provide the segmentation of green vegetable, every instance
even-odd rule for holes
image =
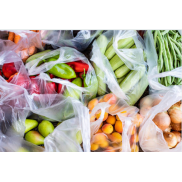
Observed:
[[[93,66],[95,70],[98,82],[98,86],[99,84],[97,94],[100,96],[104,95],[106,92],[106,83],[104,83],[104,80],[103,82],[105,75],[105,74],[93,61]],[[97,39],[96,41],[98,46],[99,47],[102,54],[104,54],[107,46],[108,42],[107,38],[103,35],[100,35]]]
[[[115,71],[115,74],[116,78],[120,78],[127,74],[130,70],[126,65],[124,65],[122,66]]]
[[[126,102],[128,102],[128,104],[133,106],[141,97],[145,91],[148,85],[148,80],[147,75],[144,75],[140,80],[134,87],[131,91],[127,93],[127,97],[130,99]]]
[[[35,120],[30,119],[26,119],[25,122],[25,128],[26,126],[25,133],[26,133],[34,128],[38,126],[38,122]]]
[[[46,50],[35,54],[31,56],[26,60],[26,64],[34,60],[43,56],[52,50]],[[37,66],[40,66],[44,61],[45,60],[41,60],[38,64]]]
[[[124,63],[120,58],[118,55],[116,55],[110,60],[110,64],[113,70],[114,71],[121,66],[125,64]]]
[[[73,88],[69,87],[70,88],[66,88],[66,90],[65,90],[63,95],[66,97],[70,97],[74,98],[78,100],[80,99],[81,91],[77,90]],[[82,82],[81,78],[77,78],[73,80],[72,83],[78,86],[78,87],[82,87]]]
[[[132,37],[127,38],[123,39],[122,39],[118,41],[118,49],[130,48],[134,43],[134,41]],[[106,49],[105,55],[109,60],[116,54],[114,49],[112,44],[107,50]]]
[[[134,70],[130,71],[130,72],[126,77],[120,84],[120,86],[123,92],[126,93],[139,81],[144,74],[146,70],[145,67],[146,66],[142,66],[138,71],[136,70]]]
[[[76,78],[76,74],[74,70],[68,65],[64,63],[59,63],[55,65],[49,70],[47,72],[52,74],[56,76],[61,78],[68,79]]]
[[[122,77],[117,79],[118,84],[119,84],[125,79],[126,75]]]

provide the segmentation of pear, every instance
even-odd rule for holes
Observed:
[[[82,135],[80,129],[76,134],[76,139],[79,144],[83,143],[82,142]]]
[[[38,129],[38,130],[42,136],[46,137],[51,133],[54,131],[54,127],[52,123],[50,121],[44,120],[39,124]]]
[[[30,131],[28,132],[27,132],[25,136],[25,140],[27,140],[27,141],[32,143],[36,145],[43,145],[44,143],[44,137],[42,135],[41,136],[39,132],[35,131]]]
[[[35,120],[30,119],[26,119],[25,122],[25,128],[26,126],[25,133],[26,133],[34,128],[38,126],[38,122]]]

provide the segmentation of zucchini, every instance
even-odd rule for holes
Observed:
[[[132,37],[128,37],[130,38],[120,39],[118,42],[118,49],[130,48],[134,43],[134,41]],[[114,49],[112,44],[107,50],[106,49],[105,55],[109,60],[116,54]]]
[[[98,89],[97,94],[100,96],[104,95],[106,92],[106,83],[103,82],[105,75],[105,74],[93,61],[93,66],[95,70],[98,82]],[[100,48],[101,53],[103,54],[105,53],[108,42],[107,38],[103,35],[100,35],[96,40],[97,43],[99,48]]]
[[[136,70],[132,70],[120,84],[120,87],[124,93],[126,93],[139,81],[144,74],[146,70],[145,66],[142,66],[138,71]]]
[[[130,105],[134,105],[141,97],[145,91],[148,85],[148,82],[147,75],[143,75],[143,76],[140,80],[134,87],[134,88],[127,93],[127,97],[130,99],[126,102]]]
[[[126,76],[126,75],[122,77],[117,79],[118,84],[120,84],[120,82],[124,80]]]
[[[116,55],[110,60],[110,64],[113,70],[114,71],[121,66],[125,64],[124,63],[120,58],[118,55]]]
[[[124,65],[120,67],[115,71],[115,74],[116,78],[120,78],[127,74],[130,70],[126,65]]]

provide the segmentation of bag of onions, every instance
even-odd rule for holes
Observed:
[[[110,93],[98,98],[91,100],[88,105],[90,116],[91,141],[91,151],[96,152],[139,152],[138,140],[139,142],[138,131],[139,127],[143,120],[140,114],[138,114],[139,109],[133,106],[129,106],[124,100],[117,98],[114,94]]]
[[[182,87],[176,86],[170,89],[167,93],[161,92],[156,93],[145,97],[140,101],[140,114],[144,117],[144,121],[141,126],[139,132],[139,142],[141,147],[143,151],[148,152],[146,151],[155,152],[178,152],[182,151]]]

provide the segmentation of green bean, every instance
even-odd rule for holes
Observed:
[[[180,49],[181,52],[182,50],[182,45],[179,44],[181,43],[179,43],[175,40],[171,38],[170,39],[171,41],[177,45]]]
[[[157,37],[157,31],[154,31],[154,45],[156,49]]]
[[[177,55],[176,54],[177,58],[181,61],[179,62],[182,62],[182,56],[180,51],[177,46],[173,43],[174,49],[176,51]]]
[[[163,49],[162,44],[158,36],[157,39],[159,43],[159,51],[158,64],[158,68],[159,74],[162,70],[163,64],[163,56],[162,58]]]
[[[177,42],[182,42],[182,36],[180,36],[177,38]]]
[[[176,33],[173,38],[175,41],[177,39],[178,35],[178,33]]]
[[[170,30],[166,30],[162,32],[161,35],[164,35],[168,33],[169,31]]]
[[[173,35],[175,35],[176,32],[172,31],[174,30],[169,30],[169,33]]]
[[[177,66],[177,60],[176,56],[173,45],[168,34],[167,33],[167,38],[169,43],[169,47],[170,47],[173,58],[174,62],[174,68],[178,67]]]

